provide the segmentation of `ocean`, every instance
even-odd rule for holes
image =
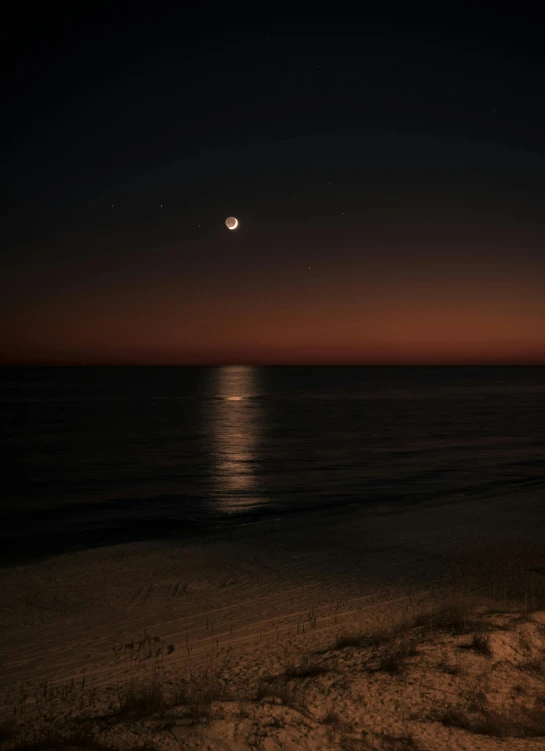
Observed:
[[[318,509],[438,498],[545,482],[545,367],[232,367],[6,368],[0,371],[0,411],[3,427],[3,477],[0,513],[0,562],[4,565],[32,558],[106,544],[206,533],[217,528],[296,513],[311,514]]]

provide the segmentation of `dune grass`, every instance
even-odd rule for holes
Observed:
[[[471,646],[475,651],[488,657],[492,657],[492,653],[490,643],[490,638],[488,634],[478,633],[474,634],[472,639]]]
[[[342,632],[336,635],[328,651],[295,654],[278,675],[260,678],[245,700],[243,719],[253,713],[259,703],[272,703],[291,708],[310,716],[305,693],[311,688],[316,691],[336,669],[336,661],[353,660],[358,650],[370,650],[370,655],[360,662],[362,672],[372,670],[391,676],[398,687],[403,685],[422,644],[462,636],[470,637],[469,643],[457,646],[460,655],[463,647],[489,659],[491,668],[494,664],[490,638],[491,623],[485,614],[511,612],[528,619],[529,614],[545,607],[545,579],[528,566],[528,556],[515,559],[515,573],[510,569],[493,571],[485,565],[480,583],[462,577],[441,595],[439,602],[395,623],[367,630]],[[171,683],[166,679],[165,656],[170,652],[161,639],[144,632],[135,641],[113,648],[118,668],[117,705],[112,714],[112,722],[139,722],[152,718],[164,718],[173,709],[190,724],[208,724],[217,716],[217,703],[226,696],[218,665],[191,671]],[[0,721],[0,744],[15,750],[66,747],[67,743],[97,751],[110,751],[108,745],[101,745],[77,718],[78,711],[92,704],[94,694],[85,687],[85,678],[80,685],[56,686],[46,682],[37,692],[32,708],[32,719],[27,701],[17,703],[15,714]],[[435,664],[439,670],[452,676],[453,693],[459,692],[458,699],[434,716],[447,727],[500,738],[545,736],[545,703],[536,702],[534,706],[516,706],[504,711],[488,706],[485,695],[464,697],[459,687],[472,679],[452,656]],[[532,644],[520,645],[527,659],[516,666],[521,674],[519,694],[526,696],[528,674],[535,680],[545,677],[545,655],[535,656]],[[327,725],[337,742],[341,736],[346,747],[362,748],[346,730],[349,724],[341,721],[338,707],[331,703],[326,713],[316,717],[316,722]],[[382,733],[383,748],[416,749],[416,742],[411,736],[396,738]],[[62,713],[74,712],[75,720],[59,728],[54,725]],[[349,675],[341,675],[339,680],[348,682]],[[232,701],[242,701],[238,693]],[[485,669],[487,662],[479,658]]]

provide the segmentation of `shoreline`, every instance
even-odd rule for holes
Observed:
[[[43,562],[65,555],[73,555],[90,550],[103,549],[136,543],[151,543],[165,541],[176,541],[186,544],[201,542],[227,535],[242,527],[260,527],[290,520],[315,523],[317,517],[323,516],[337,518],[354,515],[380,513],[395,515],[414,508],[428,508],[451,503],[457,503],[461,499],[473,499],[477,502],[514,493],[545,489],[545,476],[528,479],[467,488],[450,492],[438,493],[431,492],[402,496],[387,500],[377,497],[363,502],[354,500],[337,503],[325,502],[306,509],[300,507],[267,507],[259,512],[241,512],[235,517],[217,519],[206,523],[191,518],[183,519],[163,517],[141,521],[148,526],[147,534],[137,534],[129,528],[132,520],[128,519],[128,528],[120,527],[115,531],[92,541],[94,531],[90,529],[79,533],[85,538],[79,542],[61,543],[58,538],[54,541],[37,538],[21,538],[11,543],[18,552],[0,553],[0,571]],[[21,546],[39,546],[31,553],[21,551]],[[70,527],[58,534],[63,539],[70,534]]]

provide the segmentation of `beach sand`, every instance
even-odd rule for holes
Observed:
[[[545,581],[544,488],[537,486],[485,496],[461,496],[417,504],[398,504],[332,513],[320,512],[227,529],[224,533],[192,540],[137,543],[85,551],[0,571],[0,690],[6,748],[21,742],[21,726],[28,744],[50,729],[79,717],[95,740],[108,747],[134,748],[145,743],[154,748],[273,749],[312,748],[545,749],[544,737],[498,738],[484,730],[480,717],[523,707],[527,724],[539,725],[540,697],[544,697],[545,619],[540,612],[528,616]],[[456,597],[474,599],[486,648],[470,648],[475,630],[390,630]],[[171,706],[154,713],[139,706],[120,714],[119,705],[143,686],[154,684]],[[511,580],[528,599],[517,615],[505,614]],[[460,704],[475,715],[468,730],[454,710]],[[494,597],[500,612],[483,615],[483,607]],[[502,735],[522,732],[514,722],[503,727]],[[384,636],[374,642],[361,636],[378,631]]]

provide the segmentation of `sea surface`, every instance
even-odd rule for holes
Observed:
[[[0,563],[7,564],[32,557],[106,544],[189,534],[274,517],[353,504],[426,500],[460,494],[478,494],[501,488],[545,482],[545,367],[250,367],[207,368],[7,368],[0,371],[0,416],[2,423],[2,485],[0,511]]]

